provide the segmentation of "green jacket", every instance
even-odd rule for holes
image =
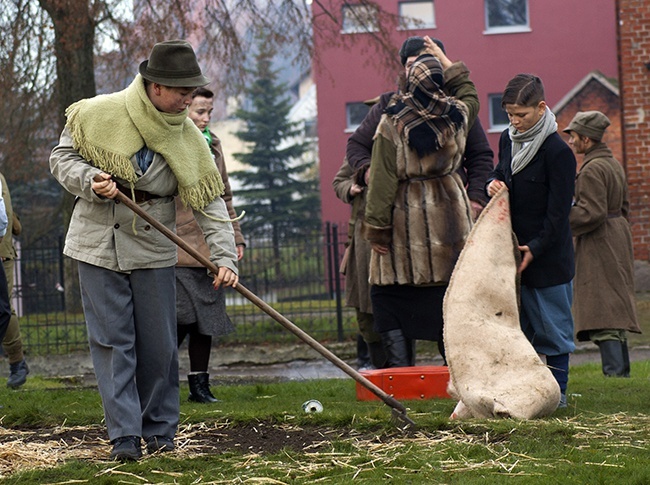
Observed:
[[[21,231],[20,223],[17,217],[13,211],[10,193],[4,175],[0,173],[0,180],[2,184],[2,197],[4,201],[8,222],[6,234],[0,243],[0,256],[3,260],[10,259],[15,259],[17,255],[13,242],[13,235],[19,235]]]

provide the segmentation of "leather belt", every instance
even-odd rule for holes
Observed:
[[[620,211],[608,212],[607,217],[608,219],[620,217],[622,216],[622,211],[618,210]]]
[[[158,195],[154,194],[148,192],[135,189],[131,190],[130,188],[125,187],[120,184],[116,182],[118,190],[124,194],[130,199],[137,203],[142,203],[154,199],[162,198],[163,196]]]

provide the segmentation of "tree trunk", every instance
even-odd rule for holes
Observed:
[[[92,97],[96,95],[94,71],[94,53],[95,21],[91,14],[88,0],[39,0],[39,4],[51,16],[55,33],[55,51],[57,72],[56,96],[58,108],[58,117],[59,133],[65,125],[65,110],[71,104],[81,99]],[[81,303],[76,264],[65,265],[65,287],[66,308],[68,312],[80,311]],[[71,217],[74,197],[65,190],[61,206],[66,232]]]

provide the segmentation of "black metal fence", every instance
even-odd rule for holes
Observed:
[[[356,329],[353,310],[344,306],[344,282],[338,270],[344,250],[347,225],[326,224],[322,232],[282,242],[280,247],[274,248],[268,238],[249,239],[244,258],[240,262],[240,280],[242,284],[313,337],[321,341],[342,340],[355,337]],[[71,292],[67,285],[77,285],[76,281],[65,281],[76,263],[63,255],[63,236],[45,238],[27,248],[19,248],[19,258],[16,262],[13,304],[19,316],[23,345],[29,353],[42,355],[60,354],[87,349],[87,337],[83,313],[68,302]],[[223,338],[221,342],[253,343],[295,341],[294,336],[235,290],[227,289],[227,311],[236,328],[235,332]]]

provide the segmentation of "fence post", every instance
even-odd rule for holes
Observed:
[[[332,270],[333,266],[332,259],[331,226],[330,222],[328,221],[325,226],[326,238],[327,264],[328,288],[329,294],[331,299],[335,297],[334,293],[333,284],[333,272]]]
[[[63,288],[60,294],[61,307],[61,311],[66,311],[66,301],[65,284],[66,286],[65,277],[65,271],[64,267],[65,263],[65,258],[63,252],[64,245],[65,243],[63,235],[59,235],[57,239],[58,247],[57,255],[59,256],[58,260],[59,272],[59,281]],[[56,291],[59,291],[58,287]]]
[[[338,341],[343,342],[343,325],[342,304],[340,278],[340,274],[338,270],[339,260],[338,224],[334,224],[332,227],[333,262],[334,274],[334,282],[336,302],[337,331],[338,335]]]

